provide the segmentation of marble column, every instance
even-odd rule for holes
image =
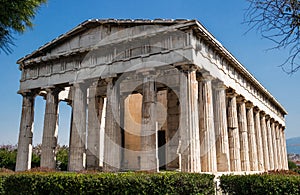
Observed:
[[[237,94],[232,90],[227,90],[228,104],[228,114],[227,118],[228,124],[228,137],[229,141],[230,161],[230,170],[234,172],[240,172],[241,170],[240,148],[240,142],[239,135],[238,122],[237,107],[236,98]]]
[[[42,167],[46,167],[51,169],[55,169],[56,167],[56,153],[58,130],[58,106],[59,100],[58,96],[60,91],[58,88],[50,88],[46,89],[47,94],[46,97],[46,106],[44,118],[44,125],[42,143],[41,159],[41,163],[40,166]]]
[[[144,72],[143,89],[142,112],[142,118],[141,141],[141,160],[140,165],[141,165],[140,169],[148,171],[156,172],[159,170],[157,140],[157,116],[156,103],[157,99],[156,92],[156,85],[154,75],[150,75],[152,74],[147,72],[145,74]]]
[[[166,169],[169,170],[174,170],[179,169],[179,158],[178,154],[179,140],[179,126],[180,112],[179,99],[174,91],[170,89],[168,89],[167,98],[167,121],[166,142],[166,148],[167,162]]]
[[[201,172],[217,172],[216,146],[214,119],[213,106],[212,81],[213,77],[212,77],[206,73],[202,73],[202,76],[199,82],[199,97],[200,131],[200,143],[201,165]]]
[[[282,127],[282,133],[283,147],[283,154],[284,170],[288,170],[289,169],[288,166],[287,152],[286,143],[286,139],[285,134],[284,127]]]
[[[119,99],[120,93],[119,84],[115,83],[113,78],[106,78],[107,86],[107,100],[106,109],[105,126],[104,149],[103,171],[108,172],[116,172],[120,170],[121,162],[121,130],[119,126],[120,118],[119,103]]]
[[[25,92],[20,94],[23,96],[22,110],[20,126],[18,145],[18,150],[16,162],[16,171],[23,171],[27,170],[31,168],[32,148],[33,129],[34,113],[34,106],[35,94],[32,92]]]
[[[261,127],[262,143],[263,152],[264,160],[264,170],[266,171],[270,170],[269,161],[269,152],[268,145],[267,132],[267,128],[265,114],[264,112],[261,112],[261,122],[260,120]]]
[[[271,129],[270,120],[271,120],[269,115],[266,116],[267,133],[268,150],[269,152],[269,170],[274,170],[274,155],[273,148],[272,133]]]
[[[71,171],[80,171],[85,169],[86,153],[86,113],[87,97],[86,88],[84,83],[75,83],[74,85],[73,83],[72,106],[72,122],[70,135],[69,154],[68,170]]]
[[[278,152],[276,138],[275,126],[275,122],[274,119],[271,119],[271,126],[272,138],[273,152],[274,166],[274,170],[278,170]]]
[[[230,156],[229,152],[228,133],[227,121],[226,104],[226,93],[225,91],[227,87],[226,87],[223,83],[219,82],[214,84],[214,121],[216,141],[216,150],[217,164],[217,168],[218,172],[226,172],[230,171]]]
[[[276,142],[277,146],[277,150],[278,156],[277,154],[278,162],[278,169],[281,170],[283,169],[282,162],[282,151],[281,147],[280,132],[279,125],[278,121],[275,125]]]
[[[255,130],[255,126],[253,110],[253,105],[251,102],[247,102],[246,105],[247,111],[246,109],[247,120],[248,138],[249,152],[250,170],[253,171],[258,171],[258,163],[257,150],[256,137]]]
[[[100,165],[100,147],[104,147],[100,145],[100,135],[101,121],[103,109],[104,102],[104,98],[100,96],[98,96],[97,91],[97,86],[98,82],[94,83],[89,87],[88,92],[89,90],[88,99],[88,119],[87,138],[87,142],[86,161],[86,165],[87,169],[91,170],[95,170],[99,169]]]
[[[241,170],[244,171],[250,171],[249,152],[248,137],[247,122],[246,109],[245,105],[246,101],[243,97],[239,96],[237,99],[238,115],[239,133],[240,141],[240,146],[241,164]]]
[[[254,112],[255,130],[256,140],[257,150],[257,157],[258,171],[264,171],[264,158],[263,145],[262,141],[263,142],[261,130],[260,117],[260,112],[258,108],[257,107],[253,110],[256,112]]]
[[[284,149],[284,145],[283,134],[282,127],[280,124],[279,129],[280,144],[281,158],[281,165],[283,170],[285,170],[285,158]]]

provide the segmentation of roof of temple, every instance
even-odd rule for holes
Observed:
[[[258,81],[238,60],[217,40],[200,22],[196,20],[178,19],[156,19],[152,20],[138,19],[133,20],[131,19],[90,19],[83,22],[71,30],[66,33],[61,35],[49,42],[39,48],[31,53],[22,58],[17,61],[18,64],[22,64],[26,61],[33,58],[37,57],[42,56],[50,49],[72,37],[84,31],[98,26],[107,24],[118,25],[134,26],[141,25],[150,25],[155,24],[169,26],[178,24],[182,24],[182,28],[193,28],[196,33],[209,42],[212,46],[216,50],[226,59],[233,65],[243,74],[248,78],[251,83],[261,90],[268,98],[272,102],[279,107],[284,114],[287,114],[287,112],[283,106],[278,102],[264,86],[258,82]]]

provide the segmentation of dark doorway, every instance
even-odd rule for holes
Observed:
[[[165,143],[166,145],[165,131],[158,131],[158,150],[159,166],[159,170],[166,170],[166,150]]]

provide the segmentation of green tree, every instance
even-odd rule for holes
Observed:
[[[284,71],[291,74],[297,71],[300,67],[300,4],[300,0],[247,0],[249,3],[249,7],[246,12],[245,17],[245,22],[250,26],[249,30],[255,29],[261,34],[263,38],[269,39],[275,43],[274,49],[289,49],[289,55],[285,62],[281,65]]]
[[[64,146],[58,146],[57,149],[56,159],[57,169],[63,171],[67,171],[68,162],[68,158],[69,150],[68,146],[62,145]]]
[[[16,146],[6,145],[2,145],[4,146],[0,146],[0,168],[10,169],[11,170],[15,170],[16,158],[17,150]]]
[[[0,54],[2,50],[7,54],[12,52],[12,48],[10,47],[14,45],[13,39],[13,33],[22,33],[28,28],[32,28],[33,25],[32,20],[41,4],[45,3],[48,0],[0,0]]]

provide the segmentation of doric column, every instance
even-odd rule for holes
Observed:
[[[217,168],[218,172],[225,172],[230,171],[230,156],[229,152],[228,133],[227,121],[226,104],[226,87],[223,83],[219,82],[214,85],[214,122],[216,138],[216,150],[217,164]]]
[[[270,117],[268,114],[266,117],[267,133],[267,140],[269,155],[269,170],[274,170],[274,156],[273,147],[272,134],[270,122]]]
[[[97,95],[97,82],[95,82],[89,87],[88,92],[88,119],[87,140],[86,162],[86,164],[87,169],[95,170],[99,169],[100,163],[100,147],[104,147],[100,145],[100,135],[101,121],[103,109],[104,102],[104,98]]]
[[[107,86],[107,100],[106,109],[105,126],[104,149],[103,171],[108,172],[115,172],[120,170],[121,162],[121,131],[119,126],[120,122],[119,101],[120,92],[119,91],[119,84],[114,84],[114,78],[106,78]]]
[[[227,118],[228,124],[228,135],[229,143],[230,159],[230,163],[231,171],[237,172],[241,171],[241,167],[240,150],[240,142],[239,135],[238,122],[237,109],[236,98],[237,94],[232,90],[227,90],[228,104],[228,114]]]
[[[248,135],[247,126],[247,122],[246,109],[245,105],[246,101],[243,97],[239,96],[237,100],[238,114],[239,133],[240,141],[240,146],[241,164],[241,170],[244,171],[250,171],[249,154]]]
[[[33,127],[34,115],[34,104],[35,94],[31,92],[24,92],[26,93],[21,93],[23,97],[22,110],[20,126],[19,137],[18,146],[18,150],[16,162],[16,171],[23,171],[27,170],[31,168],[32,148]]]
[[[68,171],[79,171],[85,169],[86,151],[85,145],[86,143],[86,111],[87,97],[86,88],[83,83],[75,83],[77,84],[73,84],[72,105],[72,120],[70,136],[69,153]]]
[[[166,169],[169,170],[175,170],[179,168],[179,158],[178,154],[179,138],[179,126],[180,112],[179,99],[174,90],[168,89],[167,98],[167,121],[166,142],[166,148],[167,162]]]
[[[46,89],[47,94],[46,97],[46,105],[44,119],[44,125],[42,143],[41,159],[41,163],[40,166],[42,167],[46,167],[51,169],[55,169],[56,167],[56,157],[55,150],[57,146],[58,126],[58,106],[59,100],[58,95],[60,91],[58,88],[50,88]]]
[[[209,74],[203,73],[199,83],[199,103],[200,125],[200,140],[201,162],[201,170],[204,172],[217,172],[216,148],[214,121],[213,105],[212,88],[212,78]]]
[[[143,89],[142,112],[142,118],[141,141],[141,161],[140,166],[141,164],[141,170],[144,170],[157,172],[159,167],[158,159],[157,142],[157,116],[156,103],[157,99],[156,92],[156,88],[154,75],[148,72],[144,73]]]
[[[258,171],[264,171],[264,159],[263,144],[263,140],[261,131],[260,116],[260,112],[258,108],[256,107],[254,111],[255,129],[256,140],[257,150],[257,157]]]
[[[200,148],[199,129],[198,101],[198,82],[196,76],[196,69],[193,67],[182,67],[184,69],[180,75],[180,125],[179,130],[180,142],[181,164],[181,171],[186,172],[200,172],[201,170]]]
[[[247,111],[246,109],[247,121],[248,136],[249,152],[250,170],[253,171],[258,171],[258,166],[257,147],[256,140],[255,127],[253,111],[253,105],[251,102],[247,102],[246,105]]]
[[[269,152],[268,147],[267,130],[265,114],[264,112],[261,112],[261,122],[260,120],[261,126],[262,143],[262,144],[264,160],[264,170],[266,171],[270,170],[269,161]]]
[[[280,145],[281,157],[281,161],[282,169],[285,170],[285,158],[284,147],[284,143],[283,134],[282,125],[280,125],[279,128]]]
[[[283,169],[282,162],[282,150],[281,145],[280,134],[281,136],[280,131],[279,125],[278,121],[275,125],[276,140],[277,146],[277,150],[278,156],[277,154],[278,162],[278,169],[281,170]]]
[[[282,134],[283,146],[282,144],[283,150],[283,157],[284,167],[283,165],[284,170],[288,170],[289,169],[288,166],[287,152],[286,143],[286,139],[285,134],[284,127],[280,128],[282,129]]]
[[[272,138],[273,152],[274,166],[274,170],[278,170],[278,152],[276,138],[275,123],[274,119],[271,119],[271,126]]]

